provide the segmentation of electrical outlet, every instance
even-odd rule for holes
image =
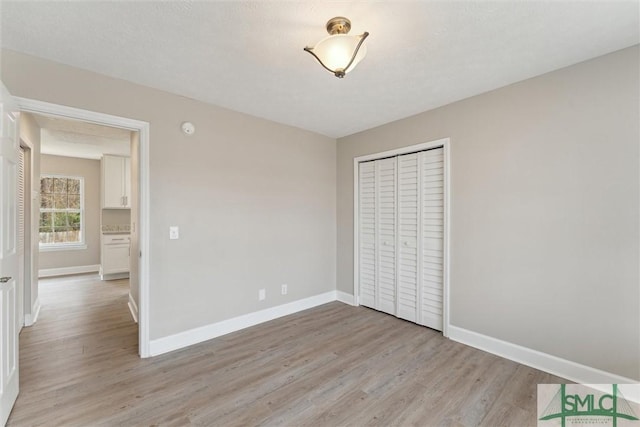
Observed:
[[[286,284],[282,284],[281,287],[281,293],[282,295],[286,295],[288,291],[288,285]]]
[[[260,301],[261,301],[266,299],[266,289],[260,289],[259,291],[259,295],[258,297]]]
[[[169,238],[173,240],[174,239],[179,239],[179,227],[177,226],[170,226],[169,229]]]

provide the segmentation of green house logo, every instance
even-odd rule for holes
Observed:
[[[557,391],[541,413],[539,403],[539,421],[559,420],[562,427],[566,427],[568,422],[574,425],[609,426],[618,427],[619,421],[625,420],[624,425],[640,425],[640,421],[633,409],[637,404],[627,401],[616,384],[606,385],[611,388],[611,393],[599,391],[586,386],[562,384],[558,385],[538,385],[538,392],[540,397],[541,387],[558,387]],[[539,427],[547,424],[539,422]]]

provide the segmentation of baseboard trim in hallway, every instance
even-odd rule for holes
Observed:
[[[31,326],[36,323],[37,320],[41,309],[41,306],[39,298],[34,302],[32,309],[32,313],[30,314],[25,314],[25,326]]]
[[[39,278],[54,277],[59,276],[80,274],[98,272],[100,268],[100,265],[86,265],[84,266],[77,266],[56,268],[46,269],[40,269],[38,273]]]
[[[131,293],[129,293],[128,296],[128,306],[132,316],[133,320],[137,323],[138,323],[138,307]]]

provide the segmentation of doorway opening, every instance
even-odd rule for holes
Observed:
[[[32,293],[25,300],[25,314],[33,312],[31,322],[35,321],[39,308],[37,292],[38,269],[41,277],[86,273],[96,275],[84,277],[96,281],[113,279],[113,283],[128,287],[128,306],[134,319],[138,322],[138,355],[149,358],[149,327],[148,250],[149,232],[148,210],[149,200],[148,160],[149,124],[145,122],[21,98],[17,98],[21,114],[31,115],[46,134],[33,154],[39,161],[35,162],[36,168],[32,173],[31,231],[39,253],[48,263],[32,269]],[[68,169],[71,159],[78,159],[80,164],[83,158],[87,164],[100,165],[98,184],[93,173],[91,181],[80,173]],[[113,175],[114,169],[110,167],[109,183],[104,180],[104,157],[121,162],[120,176]],[[105,204],[105,184],[111,193],[118,187],[123,190],[119,205]],[[123,239],[122,243],[104,250],[104,243],[116,243],[115,239]],[[94,251],[83,261],[78,261],[81,253],[85,255],[90,247]],[[89,212],[87,201],[92,198],[92,213]],[[104,255],[115,256],[114,260],[104,259]],[[57,138],[60,144],[49,144]],[[125,182],[133,184],[125,189]],[[87,133],[92,139],[87,143]]]

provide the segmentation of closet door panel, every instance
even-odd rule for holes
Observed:
[[[421,318],[419,323],[437,330],[442,330],[443,304],[443,248],[444,226],[444,168],[443,149],[439,148],[420,153],[421,181],[421,214],[422,228],[421,243],[422,249],[421,260],[422,264],[421,279]]]
[[[418,319],[419,281],[419,273],[420,266],[418,237],[420,232],[419,179],[419,154],[413,154],[398,156],[398,275],[397,298],[397,316],[415,323]]]
[[[395,315],[396,311],[396,186],[396,169],[397,161],[395,157],[376,161],[376,175],[377,211],[377,241],[378,255],[377,264],[378,268],[377,273],[378,284],[377,293],[378,298],[376,308],[381,311]]]
[[[376,199],[375,166],[374,162],[359,163],[359,298],[362,305],[374,308],[376,307],[376,269]]]

